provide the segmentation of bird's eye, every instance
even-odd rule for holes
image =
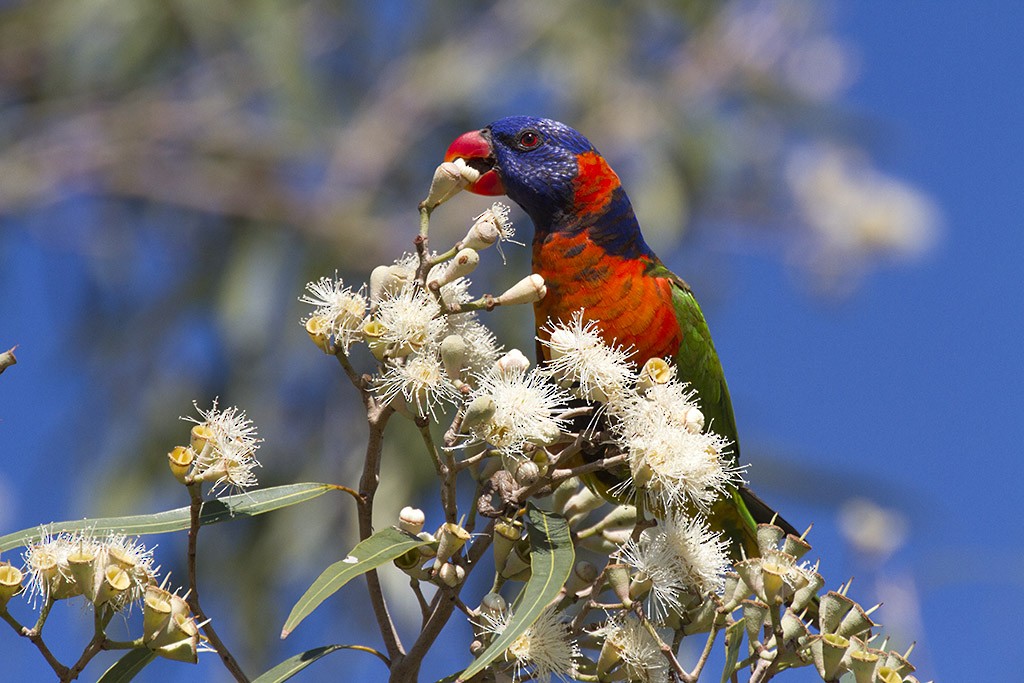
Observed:
[[[527,150],[535,148],[540,144],[541,140],[540,134],[533,130],[527,130],[520,133],[517,138],[516,142],[518,149]]]

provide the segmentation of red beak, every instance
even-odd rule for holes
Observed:
[[[476,194],[492,196],[506,194],[500,178],[495,168],[495,160],[491,144],[480,129],[462,134],[451,143],[445,155],[445,161],[452,161],[457,158],[461,158],[471,167],[481,172],[481,176],[474,182],[465,188]]]

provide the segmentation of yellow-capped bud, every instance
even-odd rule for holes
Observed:
[[[382,360],[386,357],[387,344],[381,340],[381,336],[386,330],[384,325],[379,321],[369,317],[363,324],[362,329],[362,333],[367,342],[368,348],[377,360]]]
[[[415,272],[408,267],[397,265],[382,265],[374,268],[371,273],[369,282],[370,286],[370,301],[372,305],[377,303],[386,296],[395,294],[401,291],[404,286],[414,278]]]
[[[534,303],[543,299],[547,292],[547,288],[541,275],[534,273],[524,278],[500,295],[496,301],[501,305],[513,305]]]
[[[180,483],[185,484],[195,458],[195,452],[191,447],[177,446],[168,453],[168,463],[170,470],[173,475]]]
[[[5,562],[0,563],[0,607],[3,607],[13,597],[21,593],[23,589],[22,582],[24,578],[23,572],[9,563]]]
[[[675,376],[675,368],[663,358],[651,358],[644,364],[639,373],[637,384],[637,390],[641,393],[654,386],[669,383]]]
[[[811,652],[815,667],[823,679],[827,681],[838,680],[839,676],[845,671],[844,657],[851,643],[845,638],[832,633],[827,633],[813,639],[811,643]],[[900,681],[898,676],[895,681]]]
[[[520,539],[522,535],[522,528],[514,523],[501,520],[495,523],[492,549],[494,557],[494,563],[496,567],[504,567],[513,548]]]
[[[197,424],[192,427],[190,434],[190,446],[196,455],[202,453],[208,442],[214,435],[213,428],[206,424]]]
[[[318,315],[313,315],[305,321],[305,329],[309,337],[317,347],[321,349],[324,353],[331,353],[329,335],[330,337],[330,322],[322,316]]]

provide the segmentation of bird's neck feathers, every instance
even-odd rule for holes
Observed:
[[[577,171],[572,183],[571,196],[564,197],[561,207],[543,216],[532,216],[536,227],[535,242],[545,242],[554,236],[583,238],[602,249],[610,255],[625,258],[655,257],[643,238],[629,199],[624,190],[617,175],[597,151],[587,151],[576,155]]]

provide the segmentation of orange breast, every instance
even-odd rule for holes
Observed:
[[[545,334],[539,329],[550,320],[568,322],[577,310],[584,309],[584,320],[597,320],[606,343],[633,348],[636,353],[632,358],[639,366],[652,357],[673,357],[681,344],[681,334],[672,303],[670,280],[644,275],[646,262],[636,259],[624,259],[611,255],[588,240],[585,232],[574,236],[550,235],[542,242],[534,242],[533,265],[535,271],[544,277],[548,290],[547,296],[535,305],[535,317],[539,336]]]

